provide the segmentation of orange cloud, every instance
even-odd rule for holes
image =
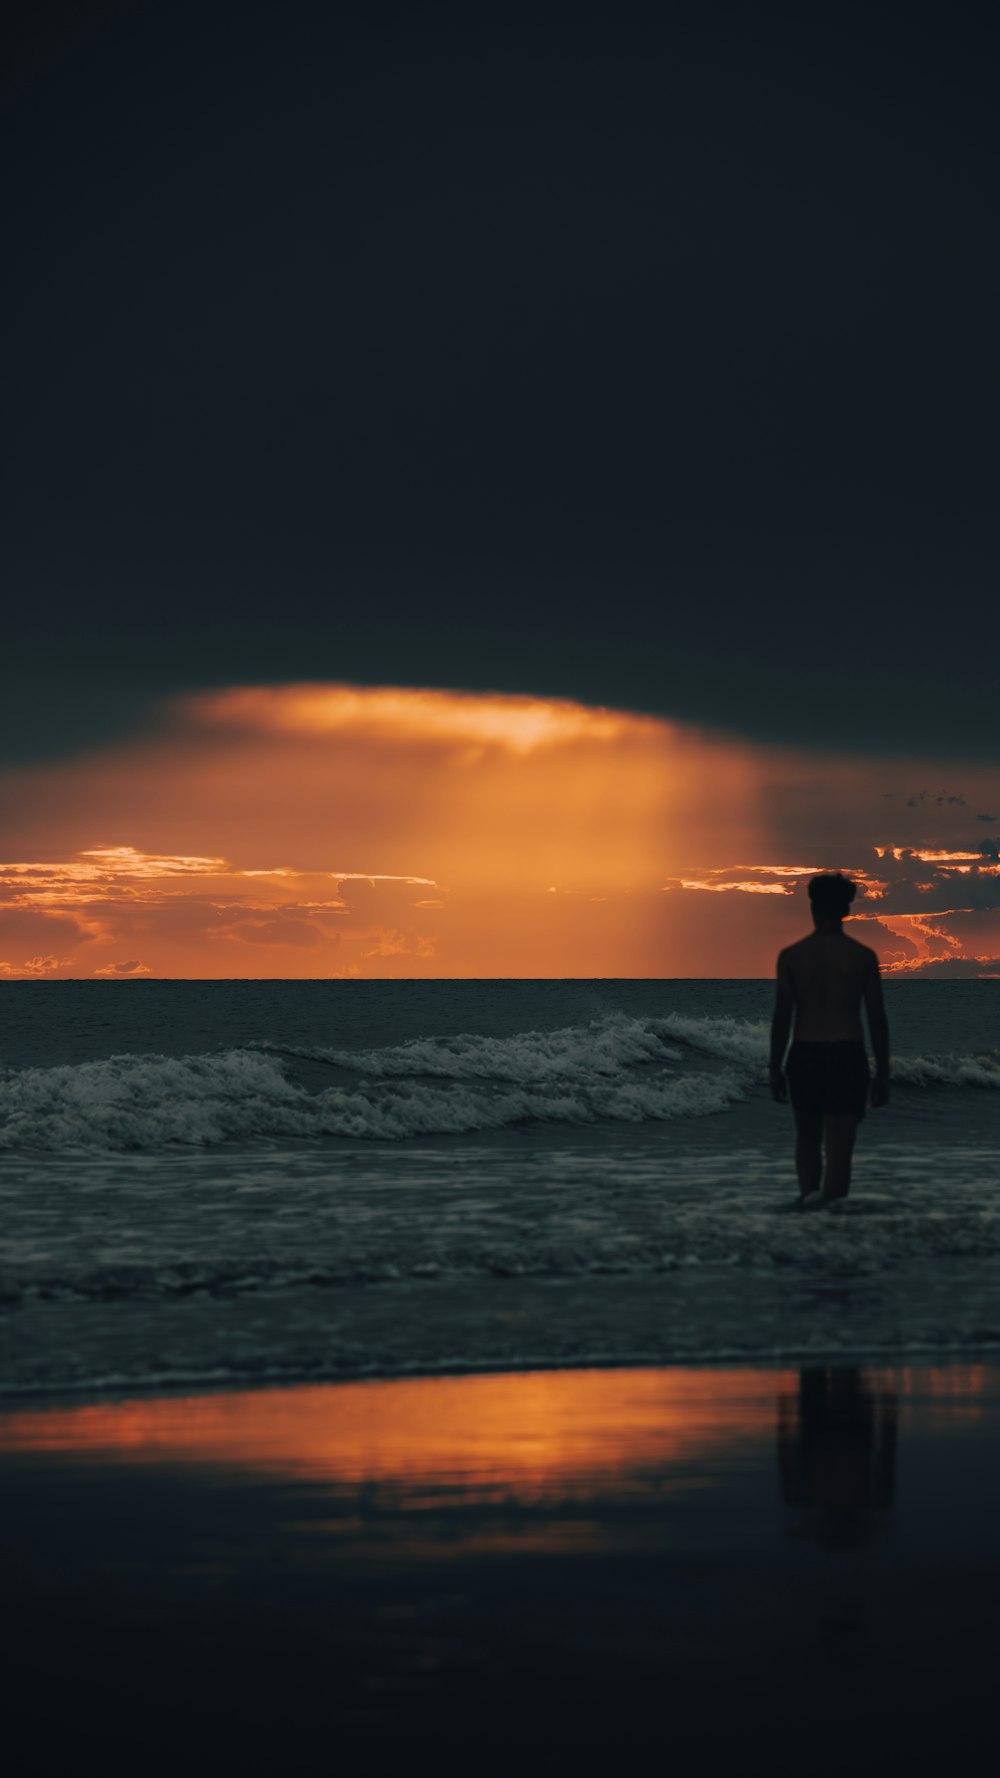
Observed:
[[[177,836],[176,854],[208,861],[224,852],[236,870],[287,867],[353,875],[420,878],[429,883],[521,886],[526,880],[590,887],[597,892],[649,883],[695,856],[710,865],[725,863],[732,841],[757,837],[758,763],[740,744],[647,718],[532,699],[478,699],[458,694],[280,686],[213,694],[181,701],[169,712],[168,732],[147,743],[32,776],[31,797],[10,785],[22,843],[53,843],[46,791],[58,792],[63,852],[90,852],[95,831],[115,835],[148,856],[167,852],[166,835]],[[729,830],[723,851],[716,825],[719,806],[726,807]]]
[[[787,895],[794,892],[792,884],[782,883],[769,883],[751,880],[743,881],[721,881],[682,878],[676,880],[682,889],[702,890],[713,893],[733,891],[746,893]]]
[[[423,746],[443,743],[468,749],[493,747],[522,757],[544,748],[580,741],[614,742],[643,729],[654,735],[665,726],[660,722],[565,701],[543,700],[525,696],[484,696],[442,691],[315,684],[231,689],[191,698],[185,706],[200,723],[254,733],[271,732],[322,737],[342,735],[362,736]]]
[[[918,850],[913,851],[913,856],[923,862],[933,862],[945,865],[974,862],[978,864],[981,856],[980,852],[936,850]]]
[[[19,964],[0,960],[0,976],[32,978],[51,974],[65,966],[56,955],[30,957]]]
[[[735,865],[709,871],[698,877],[684,877],[673,879],[665,886],[714,893],[734,892],[785,896],[795,895],[801,886],[801,879],[814,877],[823,870],[846,869],[865,896],[875,898],[884,893],[886,885],[870,877],[867,872],[854,866],[828,865]]]
[[[960,909],[982,913],[1000,898],[992,842],[968,851],[966,800],[954,794],[917,803],[891,786],[924,766],[791,754],[643,716],[554,700],[332,685],[232,688],[176,700],[143,738],[71,762],[5,773],[1,786],[12,863],[0,865],[0,947],[8,974],[252,976],[395,975],[628,976],[770,974],[775,952],[808,924],[802,881],[822,869],[845,868],[895,925],[858,913],[899,968],[935,962],[944,954],[914,920],[944,921],[948,934]],[[991,940],[982,927],[947,954],[986,957]],[[964,790],[982,808],[996,786],[970,772]],[[793,862],[741,865],[732,860],[770,857]]]

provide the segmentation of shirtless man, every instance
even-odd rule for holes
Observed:
[[[815,932],[782,951],[777,960],[777,993],[771,1030],[770,1085],[773,1099],[784,1103],[790,1090],[796,1122],[796,1167],[800,1193],[796,1208],[823,1208],[848,1195],[855,1136],[870,1094],[873,1108],[889,1103],[889,1035],[876,953],[844,934],[842,923],[857,892],[854,883],[839,874],[813,877],[809,885]],[[875,1080],[870,1079],[861,1020],[863,1001],[876,1065]],[[794,1014],[794,1037],[783,1069]]]

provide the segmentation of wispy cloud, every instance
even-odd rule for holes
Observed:
[[[174,878],[182,880],[225,873],[228,868],[224,859],[144,853],[130,846],[88,848],[63,861],[0,862],[0,889],[14,892],[1,899],[26,905],[51,906],[80,904],[82,891],[91,894],[99,890],[129,892],[137,885]]]
[[[209,955],[215,959],[215,973],[238,974],[248,972],[231,954],[234,946],[293,960],[277,967],[295,970],[294,957],[311,952],[307,973],[334,969],[338,974],[371,960],[409,957],[423,962],[433,956],[434,941],[419,929],[400,922],[403,914],[419,920],[419,907],[445,909],[448,895],[429,875],[356,870],[304,871],[288,865],[236,868],[225,857],[149,852],[129,845],[87,847],[68,859],[15,861],[0,865],[0,939],[59,932],[86,946],[91,955],[39,954],[0,963],[0,974],[9,978],[61,973],[118,979],[176,972],[176,953],[198,959],[202,970]],[[155,965],[135,956],[122,960],[119,947],[133,940],[147,945],[152,939],[159,955]]]
[[[999,934],[992,936],[994,915],[1000,912],[1000,867],[995,860],[993,841],[980,842],[974,850],[882,845],[872,848],[878,875],[864,862],[840,859],[819,866],[736,866],[672,878],[666,887],[709,894],[730,891],[758,895],[786,895],[800,892],[800,880],[824,870],[842,869],[858,885],[859,895],[852,909],[852,928],[863,928],[882,953],[883,967],[888,974],[994,974],[997,961],[992,948],[970,955],[970,924],[979,921],[983,940],[991,947]]]
[[[9,961],[0,961],[0,976],[15,978],[24,978],[41,977],[51,974],[66,965],[55,955],[31,957],[19,963],[13,963]]]
[[[795,894],[801,878],[816,875],[821,867],[814,865],[735,865],[712,868],[690,874],[669,878],[663,887],[718,893],[731,892],[788,896]]]

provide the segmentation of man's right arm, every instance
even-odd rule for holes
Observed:
[[[888,1103],[890,1091],[889,1080],[889,1031],[877,958],[872,952],[872,962],[865,982],[864,999],[870,1037],[876,1065],[876,1076],[872,1088],[872,1105],[878,1107]]]

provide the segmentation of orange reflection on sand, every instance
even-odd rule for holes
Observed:
[[[332,1483],[396,1483],[418,1492],[421,1486],[448,1486],[536,1499],[649,1476],[743,1443],[774,1437],[776,1393],[793,1387],[792,1374],[748,1371],[650,1370],[539,1372],[297,1387],[178,1398],[159,1398],[13,1413],[0,1422],[0,1449],[115,1462],[198,1465]]]
[[[977,1420],[985,1414],[987,1394],[995,1384],[995,1370],[982,1364],[954,1364],[939,1366],[903,1366],[898,1375],[898,1392],[900,1403],[911,1409],[919,1402],[923,1419],[933,1421],[936,1407],[951,1425],[956,1420]]]

